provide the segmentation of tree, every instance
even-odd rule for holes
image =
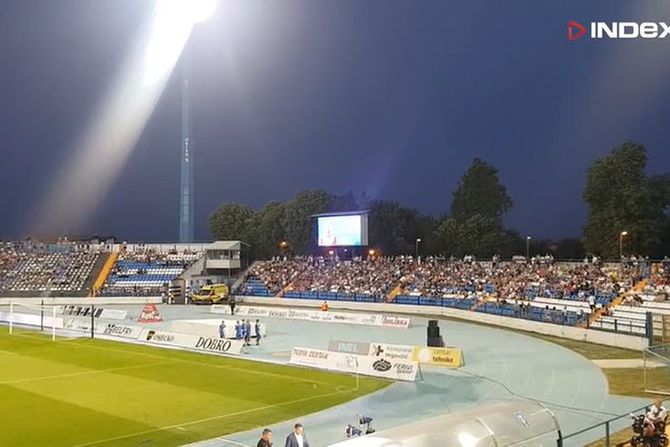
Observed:
[[[287,239],[295,254],[307,254],[314,238],[313,223],[310,215],[326,212],[329,208],[331,200],[330,196],[323,190],[307,190],[299,193],[290,202],[285,205],[285,209],[281,221]]]
[[[254,259],[267,259],[278,254],[278,249],[279,245],[285,238],[285,233],[282,221],[285,211],[285,206],[279,202],[274,201],[266,204],[264,208],[254,214],[252,219],[254,235],[252,248]]]
[[[459,222],[463,222],[478,215],[502,228],[502,217],[513,205],[511,198],[507,195],[505,187],[499,182],[497,169],[479,158],[475,158],[472,164],[460,179],[457,189],[453,193],[453,199],[451,207],[451,216]]]
[[[464,221],[459,221],[453,217],[449,217],[443,220],[436,230],[436,238],[440,241],[443,253],[460,257],[467,255],[474,255],[479,258],[489,258],[496,254],[501,254],[509,242],[507,233],[500,230],[497,222],[493,219],[477,213]]]
[[[460,257],[467,254],[471,254],[480,257],[489,257],[495,254],[510,255],[518,242],[518,234],[506,231],[503,227],[502,220],[503,215],[512,207],[512,199],[507,195],[505,186],[500,184],[498,177],[498,170],[481,159],[476,158],[460,179],[457,188],[453,193],[453,198],[450,215],[440,223],[434,233],[436,242],[442,253]]]
[[[558,243],[556,247],[554,256],[558,259],[580,260],[584,258],[586,254],[583,243],[579,239],[573,238],[565,238],[557,242]]]
[[[432,252],[431,237],[435,223],[433,219],[423,215],[415,209],[403,207],[396,202],[381,200],[374,200],[369,203],[370,212],[369,217],[369,240],[370,246],[380,249],[383,254],[389,255],[414,254],[416,247],[416,238],[422,238],[420,253],[427,254]]]
[[[248,206],[235,203],[230,203],[219,206],[209,218],[208,224],[210,231],[215,239],[220,240],[243,240],[248,242],[249,237],[252,236],[251,231],[251,219],[253,215],[253,210]]]
[[[584,241],[587,252],[606,258],[619,258],[619,239],[622,231],[626,231],[625,246],[625,253],[647,255],[655,253],[661,244],[662,231],[667,221],[666,209],[669,203],[670,182],[667,176],[648,177],[645,172],[647,160],[645,147],[636,143],[627,142],[604,157],[595,161],[589,169],[583,196],[589,208],[587,222],[584,228]]]

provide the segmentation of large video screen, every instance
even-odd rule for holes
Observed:
[[[355,215],[322,216],[317,217],[317,226],[318,246],[325,247],[352,246],[366,246],[368,242],[367,214],[359,214]]]

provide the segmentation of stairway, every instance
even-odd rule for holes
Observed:
[[[403,288],[401,283],[400,283],[395,287],[387,294],[386,298],[386,302],[390,303],[394,301],[397,296],[403,292],[404,288]]]
[[[643,279],[636,284],[632,289],[621,294],[614,299],[612,301],[608,307],[612,308],[620,305],[626,297],[632,293],[639,293],[644,290],[647,284],[647,280]],[[593,311],[589,318],[589,322],[592,323],[598,321],[605,311],[605,307]],[[583,323],[580,327],[587,327]]]
[[[112,252],[108,256],[99,272],[99,273],[93,285],[92,290],[91,296],[96,296],[102,288],[106,282],[117,260],[118,256],[118,252]],[[104,258],[101,256],[102,260]]]

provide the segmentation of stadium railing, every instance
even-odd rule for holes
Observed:
[[[615,432],[626,428],[626,425],[622,423],[616,424],[620,420],[625,418],[631,421],[628,427],[632,426],[631,414],[639,414],[646,411],[648,405],[630,411],[626,413],[587,427],[572,433],[564,435],[560,432],[556,442],[556,447],[564,447],[567,440],[575,438],[583,434],[596,430],[601,430],[602,436],[602,442],[605,447],[610,447],[612,441],[613,427]],[[615,423],[618,427],[614,427]]]
[[[336,292],[318,292],[320,291],[308,292],[288,291],[283,294],[284,298],[307,299],[334,301],[373,302],[381,303],[385,301],[385,295],[379,296],[368,294],[355,293],[351,294]]]

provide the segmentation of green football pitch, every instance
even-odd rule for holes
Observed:
[[[9,335],[6,327],[0,327],[0,418],[3,427],[0,431],[0,446],[174,446],[288,420],[342,403],[387,386],[386,381],[360,377],[358,388],[354,377],[318,371],[217,356],[90,339],[52,339],[39,333],[24,331]]]

